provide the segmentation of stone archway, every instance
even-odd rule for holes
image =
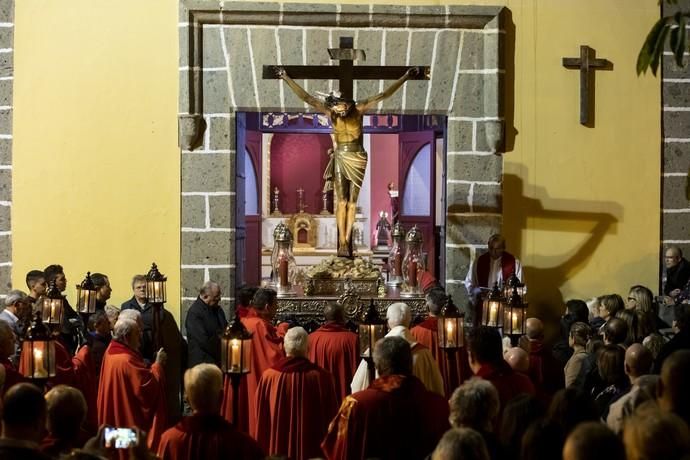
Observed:
[[[180,7],[180,116],[181,174],[182,196],[181,248],[182,320],[202,283],[209,278],[219,282],[226,297],[221,302],[226,308],[234,304],[235,278],[235,240],[243,231],[235,227],[236,175],[236,113],[243,111],[308,111],[304,104],[274,80],[261,80],[262,64],[329,64],[326,48],[337,44],[340,36],[354,36],[356,48],[365,48],[368,62],[384,65],[431,65],[430,82],[409,82],[400,92],[377,107],[379,113],[442,114],[448,116],[446,168],[445,285],[461,307],[467,300],[462,282],[477,251],[486,247],[487,238],[501,228],[501,197],[503,120],[501,98],[504,74],[501,51],[504,37],[499,6],[421,6],[293,4],[183,0]],[[355,84],[354,97],[380,92],[384,83],[367,81]],[[330,91],[330,83],[310,81],[304,85],[310,91]]]

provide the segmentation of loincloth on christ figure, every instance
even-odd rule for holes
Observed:
[[[329,151],[330,159],[323,176],[325,183],[323,190],[325,192],[335,189],[336,194],[343,199],[347,199],[355,202],[362,185],[366,169],[368,158],[367,153],[359,143],[353,142],[349,143],[337,143],[335,150]]]

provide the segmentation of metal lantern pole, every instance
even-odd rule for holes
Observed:
[[[167,279],[164,275],[160,273],[156,264],[154,262],[146,276],[146,294],[147,302],[151,304],[153,308],[153,321],[152,330],[154,338],[155,350],[161,349],[160,326],[160,318],[162,309],[167,300],[167,294],[166,285]]]
[[[498,287],[497,283],[495,283],[488,297],[484,299],[482,306],[482,312],[480,324],[486,326],[497,328],[503,328],[503,319],[504,298],[501,293],[501,291]]]
[[[64,309],[64,298],[56,286],[55,280],[52,280],[41,305],[42,323],[46,324],[53,329],[57,329],[61,326]]]
[[[55,342],[50,331],[43,321],[41,312],[37,311],[34,316],[34,320],[26,332],[22,346],[20,356],[20,373],[25,377],[41,388],[43,388],[48,379],[56,376],[55,347]]]
[[[370,383],[375,380],[375,368],[373,358],[373,352],[376,342],[384,337],[386,332],[386,325],[385,321],[379,314],[372,298],[370,303],[358,327],[358,331],[360,350],[360,357],[367,362]]]
[[[464,346],[464,313],[461,313],[457,307],[452,301],[452,297],[448,296],[446,304],[442,308],[438,318],[437,328],[438,338],[438,346],[446,352],[447,360],[450,390],[454,390],[459,384],[459,377],[457,374],[457,351]]]
[[[252,335],[244,326],[241,322],[237,310],[234,319],[229,323],[221,337],[221,368],[225,375],[229,375],[233,390],[232,423],[237,426],[239,415],[239,392],[242,376],[251,372],[251,343]]]
[[[84,325],[84,329],[82,332],[82,340],[86,343],[88,324],[89,318],[96,310],[96,304],[97,290],[92,280],[89,272],[87,272],[85,279],[80,284],[76,286],[77,292],[77,311],[81,317]]]

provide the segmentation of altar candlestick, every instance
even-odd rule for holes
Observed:
[[[417,285],[417,270],[418,266],[416,261],[412,261],[409,266],[409,270],[408,283],[411,287],[416,287]]]
[[[288,282],[288,260],[286,259],[282,259],[279,263],[279,275],[280,285],[283,286],[287,286]]]

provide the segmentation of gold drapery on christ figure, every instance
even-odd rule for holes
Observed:
[[[362,185],[366,169],[368,158],[367,152],[356,142],[349,143],[338,143],[335,150],[329,150],[330,158],[323,175],[325,182],[323,190],[325,192],[335,189],[340,199],[346,199],[349,197],[357,197]],[[346,190],[348,183],[353,187],[357,190]]]

